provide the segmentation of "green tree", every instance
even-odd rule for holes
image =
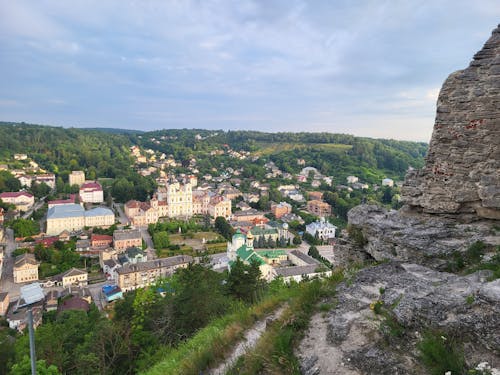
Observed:
[[[13,375],[26,375],[31,373],[31,362],[29,356],[25,355],[20,362],[13,365],[10,374]],[[60,375],[60,373],[56,366],[52,365],[48,366],[47,365],[45,360],[37,360],[36,365],[36,373],[40,375]]]
[[[223,236],[229,241],[234,233],[234,230],[224,217],[218,216],[215,220],[215,229]]]
[[[14,237],[26,237],[35,235],[41,232],[37,221],[19,218],[14,220],[7,223],[7,226],[10,226],[14,231]]]
[[[259,265],[256,261],[252,261],[249,265],[246,264],[238,257],[231,267],[231,270],[228,276],[227,283],[227,287],[230,294],[243,301],[251,303],[257,301],[259,293],[262,286],[261,279],[261,274]]]

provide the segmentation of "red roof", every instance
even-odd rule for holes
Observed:
[[[59,238],[58,236],[53,236],[55,237],[48,237],[35,240],[36,245],[37,244],[41,244],[47,247],[53,245],[57,240],[58,242]]]
[[[31,194],[26,192],[3,192],[5,193],[0,193],[0,199],[3,198],[16,198],[21,196],[25,196],[30,198],[35,197]]]
[[[113,238],[113,237],[109,235],[93,234],[91,236],[91,240],[92,242],[97,241],[107,241],[112,242]]]
[[[69,199],[61,200],[57,200],[49,201],[48,204],[50,205],[67,204],[75,203],[75,194],[71,194]]]
[[[102,191],[102,187],[99,183],[95,182],[87,182],[89,183],[84,183],[80,188],[80,192],[81,190],[90,191]]]

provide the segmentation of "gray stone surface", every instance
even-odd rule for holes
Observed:
[[[409,172],[402,190],[403,203],[424,212],[456,216],[465,221],[475,220],[479,218],[500,219],[500,25],[493,32],[491,37],[484,46],[474,57],[468,68],[451,74],[444,83],[438,98],[436,119],[425,167],[421,170]]]

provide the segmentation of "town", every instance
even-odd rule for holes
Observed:
[[[331,205],[325,201],[320,187],[334,184],[334,177],[322,175],[315,167],[307,166],[304,159],[295,160],[302,170],[296,175],[284,172],[271,161],[264,163],[266,182],[242,178],[243,169],[226,168],[218,175],[210,174],[200,175],[194,158],[190,159],[185,173],[174,174],[170,171],[181,166],[181,161],[150,149],[142,149],[136,145],[129,148],[136,172],[144,176],[156,174],[156,192],[145,201],[129,200],[120,205],[108,193],[106,198],[98,177],[88,181],[83,170],[74,170],[68,175],[69,195],[56,190],[56,174],[45,171],[28,154],[13,154],[11,160],[22,168],[9,169],[9,164],[2,164],[0,168],[18,181],[19,190],[0,192],[2,207],[0,211],[0,250],[1,274],[0,315],[5,316],[11,328],[22,331],[26,325],[26,305],[22,298],[22,289],[34,284],[42,288],[46,298],[34,307],[35,327],[42,323],[43,311],[75,309],[88,310],[91,303],[103,310],[128,291],[148,286],[195,261],[204,254],[209,254],[213,269],[221,271],[229,269],[237,257],[248,264],[252,258],[260,264],[261,276],[269,282],[277,277],[298,281],[305,277],[330,274],[335,261],[335,243],[339,237],[347,235],[345,226],[340,228],[331,223],[339,222]],[[337,190],[349,192],[369,189],[370,185],[351,175],[335,186]],[[225,149],[210,152],[242,160],[253,158],[249,152]],[[386,178],[373,188],[395,188],[393,179]],[[279,177],[290,182],[271,187],[269,181]],[[54,259],[62,249],[69,260],[58,262]],[[273,192],[277,192],[280,200],[272,201]],[[58,198],[48,201],[47,196]]]

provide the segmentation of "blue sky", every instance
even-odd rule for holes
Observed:
[[[205,1],[45,0],[0,0],[0,120],[29,122],[69,127],[112,127],[147,130],[169,128],[241,129],[268,131],[325,131],[375,137],[428,141],[432,132],[437,94],[447,75],[468,65],[474,53],[480,49],[500,20],[500,2],[496,0],[409,0],[281,1],[269,0]]]

